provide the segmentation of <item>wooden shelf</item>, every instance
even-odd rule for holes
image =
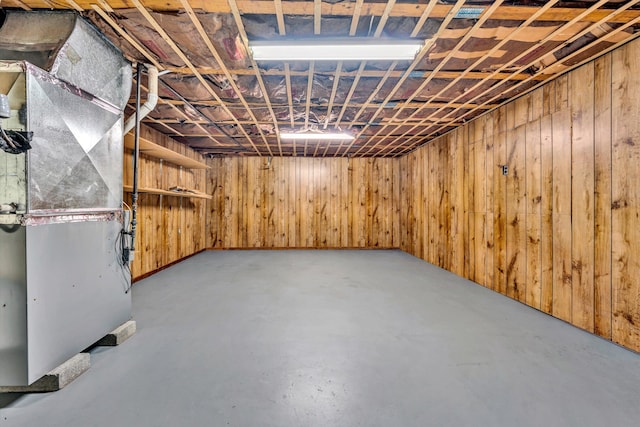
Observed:
[[[139,140],[139,147],[140,153],[172,163],[181,166],[191,169],[205,169],[210,168],[207,164],[188,157],[141,137]],[[134,136],[130,133],[124,136],[125,148],[132,150],[134,149]]]
[[[211,200],[212,196],[201,192],[196,190],[176,191],[166,190],[153,188],[149,188],[139,187],[138,189],[139,193],[145,193],[150,194],[171,196],[184,197],[206,199]],[[124,185],[123,187],[125,192],[132,192],[133,190],[132,185]]]

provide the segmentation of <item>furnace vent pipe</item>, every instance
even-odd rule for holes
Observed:
[[[140,121],[150,113],[154,109],[157,104],[158,98],[158,71],[156,67],[151,65],[147,65],[148,85],[147,101],[142,105],[138,114],[138,120]],[[125,123],[123,133],[125,136],[136,124],[136,114],[133,114]],[[141,76],[138,72],[137,78],[138,82]]]

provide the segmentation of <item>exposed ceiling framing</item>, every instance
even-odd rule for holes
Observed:
[[[150,63],[162,71],[159,106],[144,121],[150,126],[207,155],[314,156],[402,156],[434,138],[588,60],[636,37],[640,24],[640,1],[432,0],[222,0],[4,0],[2,8],[41,9],[75,9],[87,17],[134,62]],[[414,61],[311,61],[284,63],[258,63],[251,57],[248,45],[251,40],[319,36],[410,37],[425,41]],[[280,138],[280,131],[293,128],[338,129],[357,135],[352,142],[285,141]],[[461,17],[460,11],[469,7],[482,8],[482,13],[474,19]]]

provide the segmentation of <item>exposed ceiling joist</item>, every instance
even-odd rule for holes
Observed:
[[[302,156],[399,156],[590,59],[636,37],[640,29],[640,0],[586,1],[553,0],[545,2],[507,0],[499,1],[429,0],[347,0],[343,1],[241,0],[3,0],[2,8],[76,10],[92,20],[133,62],[146,62],[162,70],[159,106],[144,120],[148,125],[200,151],[217,155]],[[324,61],[256,62],[249,51],[252,40],[261,39],[337,36],[373,38],[404,37],[425,40],[414,61]],[[279,131],[290,128],[319,132],[337,129],[353,133],[355,140],[335,142],[283,141]],[[472,19],[456,14],[464,7],[482,8],[480,15]]]
[[[239,14],[276,15],[276,7],[273,0],[240,0],[236,2]],[[534,6],[504,6],[495,14],[495,19],[504,20],[524,21],[534,14],[538,8]],[[303,16],[313,16],[316,7],[313,2],[288,0],[282,2],[282,11],[284,15]],[[66,1],[56,0],[35,0],[31,1],[11,0],[2,1],[3,7],[60,8],[67,8]],[[538,18],[539,21],[569,21],[579,14],[584,8],[559,7],[550,10]],[[356,7],[354,2],[327,3],[323,2],[321,6],[321,13],[325,16],[352,16]],[[192,8],[206,12],[219,13],[232,13],[230,5],[223,1],[199,0],[188,0]],[[420,17],[426,5],[413,3],[399,3],[388,16],[395,17]],[[168,12],[181,10],[180,0],[147,0],[144,5],[151,10]],[[360,15],[365,16],[383,16],[386,6],[384,1],[374,3],[365,3],[361,8]],[[453,6],[445,4],[437,4],[430,15],[433,18],[445,18]],[[615,23],[626,23],[640,15],[640,10],[629,10],[616,18]],[[106,0],[111,8],[115,10],[132,8],[131,0]],[[588,22],[596,22],[610,13],[611,9],[603,9],[591,13],[583,19]],[[82,9],[89,9],[97,0],[72,0]]]

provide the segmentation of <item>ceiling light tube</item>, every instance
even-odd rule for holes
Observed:
[[[281,139],[298,140],[313,140],[317,141],[340,140],[353,140],[355,136],[345,133],[298,133],[284,132],[280,134]]]
[[[257,41],[249,43],[255,61],[292,61],[299,60],[303,61],[344,60],[413,60],[424,44],[419,40],[379,39],[350,37],[341,39],[333,38],[310,39]]]

